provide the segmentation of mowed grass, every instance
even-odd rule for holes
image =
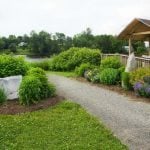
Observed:
[[[128,149],[123,145],[121,143],[117,138],[113,136],[111,132],[104,127],[99,121],[90,115],[82,108],[77,104],[68,101],[64,101],[59,104],[53,107],[47,109],[25,114],[17,115],[13,116],[9,115],[0,115],[0,149],[5,150],[5,149],[10,150],[123,150]]]
[[[47,71],[47,74],[60,75],[60,76],[69,77],[76,77],[78,76],[74,73],[76,72],[61,72],[51,71]]]

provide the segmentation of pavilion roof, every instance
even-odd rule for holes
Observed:
[[[150,38],[150,20],[144,19],[136,18],[128,24],[125,28],[118,36],[118,38],[123,39],[128,39],[130,38],[134,40],[149,40]]]

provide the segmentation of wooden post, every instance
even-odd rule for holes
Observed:
[[[130,37],[129,40],[129,56],[132,52],[132,42]]]

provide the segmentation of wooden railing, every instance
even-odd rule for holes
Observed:
[[[137,64],[137,68],[146,67],[150,67],[150,59],[149,58],[139,57],[135,57],[136,59]],[[101,57],[101,59],[103,59],[111,56],[115,56],[119,58],[122,64],[126,65],[127,63],[128,55],[118,54],[102,54]]]

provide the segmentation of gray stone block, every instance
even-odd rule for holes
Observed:
[[[17,99],[18,97],[18,91],[20,84],[22,80],[22,76],[20,75],[18,76],[12,76],[4,78],[0,78],[0,88],[3,88],[7,95],[7,99],[14,100],[12,99]]]

